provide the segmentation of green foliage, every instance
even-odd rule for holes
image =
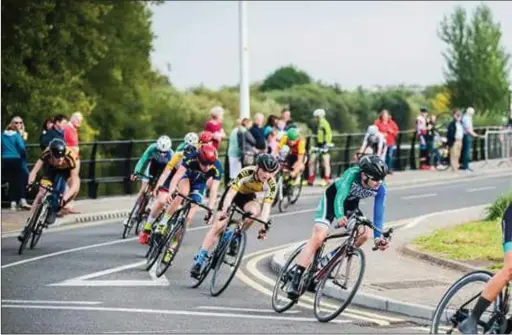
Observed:
[[[512,192],[510,192],[506,194],[501,194],[493,203],[492,205],[487,208],[487,220],[501,220],[505,211],[512,201]]]
[[[450,18],[445,17],[440,26],[439,37],[447,44],[448,50],[443,54],[446,61],[445,73],[447,85],[452,96],[451,100],[452,106],[474,106],[477,111],[488,110],[497,113],[507,110],[510,66],[509,62],[510,56],[502,44],[502,36],[500,24],[494,22],[490,8],[484,4],[480,4],[474,13],[472,19],[468,18],[466,10],[458,5]]]
[[[303,71],[298,69],[290,64],[289,66],[285,66],[278,69],[267,77],[264,81],[260,88],[261,91],[264,92],[275,90],[284,90],[292,87],[296,85],[308,84],[311,83],[311,78],[308,74]]]

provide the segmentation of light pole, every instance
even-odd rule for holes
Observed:
[[[240,86],[239,90],[240,98],[240,119],[248,118],[250,114],[250,103],[249,80],[249,75],[247,31],[247,1],[239,1],[239,27],[240,39],[239,44],[240,52]]]

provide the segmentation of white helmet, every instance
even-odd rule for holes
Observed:
[[[199,136],[194,132],[188,132],[184,137],[184,141],[191,144],[197,144],[199,141]]]
[[[323,109],[316,109],[313,113],[314,116],[317,117],[325,117],[325,110]]]
[[[164,135],[160,137],[159,137],[156,144],[158,150],[162,152],[167,152],[171,151],[172,146],[172,142],[170,138],[168,136]]]
[[[374,125],[372,125],[368,127],[367,131],[368,135],[376,135],[378,132],[378,127]]]

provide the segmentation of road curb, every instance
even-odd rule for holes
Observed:
[[[358,290],[351,303],[352,305],[381,310],[429,320],[431,319],[435,310],[435,307],[426,306],[417,304],[404,302],[389,298],[365,293]],[[285,254],[290,250],[294,249],[304,242],[301,242],[287,248],[274,253],[270,263],[271,270],[278,274],[286,262]],[[345,298],[344,296],[337,291],[330,296]],[[330,289],[325,292],[329,293]]]
[[[460,262],[443,258],[418,250],[414,245],[410,244],[406,244],[398,248],[398,252],[406,256],[412,257],[424,261],[448,268],[458,271],[463,272],[471,272],[477,270],[482,270],[483,268],[476,267]]]

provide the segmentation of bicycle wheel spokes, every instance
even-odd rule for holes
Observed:
[[[125,239],[129,234],[138,216],[139,211],[143,198],[139,197],[133,207],[127,219],[126,225],[124,225],[124,229],[123,231],[122,238]]]
[[[22,254],[31,237],[32,234],[42,210],[42,203],[38,205],[38,206],[31,217],[28,218],[24,236],[24,238],[20,245],[18,250],[18,254]]]
[[[337,317],[350,303],[361,284],[365,269],[365,256],[361,249],[354,249],[349,255],[346,254],[335,262],[329,265],[326,274],[318,285],[315,297],[314,310],[315,317],[322,322],[327,322]]]
[[[431,325],[431,333],[435,334],[442,333],[450,333],[457,328],[458,324],[467,318],[473,308],[485,285],[492,275],[484,271],[474,271],[462,277],[451,286],[444,295],[435,310]],[[498,295],[498,299],[482,314],[480,326],[486,325],[495,313],[502,299]],[[482,326],[477,331],[483,332]]]
[[[44,202],[42,206],[42,208],[39,214],[32,233],[32,237],[30,245],[30,249],[32,249],[36,246],[39,241],[42,234],[45,222],[48,215],[48,211],[50,206],[49,202]]]
[[[184,238],[186,229],[185,230],[184,221],[183,224],[179,224],[174,226],[170,234],[168,235],[158,258],[157,265],[156,275],[159,279],[167,270],[170,266],[175,257],[178,252]]]
[[[219,257],[216,262],[210,285],[210,293],[214,296],[220,295],[228,286],[231,281],[234,277],[241,263],[245,249],[247,236],[245,231],[241,231],[240,234],[233,233],[229,240],[224,243],[222,250],[218,253]]]
[[[296,268],[296,259],[304,247],[305,243],[292,252],[287,261],[280,271],[275,283],[273,291],[272,300],[272,307],[276,312],[281,313],[287,310],[293,306],[297,302],[288,298],[287,290],[288,290],[294,272]]]

